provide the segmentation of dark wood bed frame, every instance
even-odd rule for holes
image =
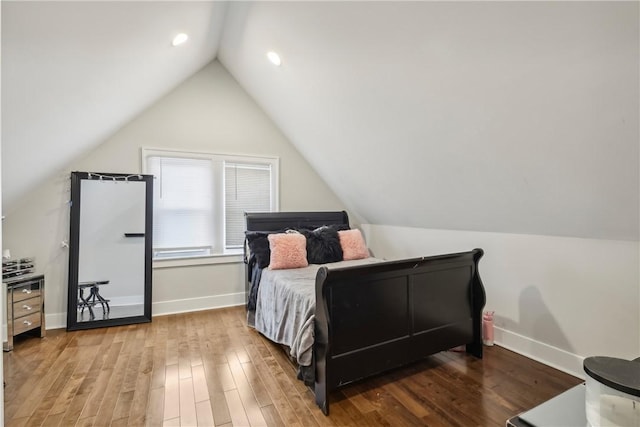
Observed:
[[[468,252],[393,261],[337,269],[319,268],[316,279],[315,338],[313,351],[315,366],[315,400],[325,415],[329,414],[329,393],[342,386],[366,377],[414,362],[432,354],[465,344],[467,352],[482,359],[482,310],[485,304],[485,292],[478,271],[478,263],[483,254],[482,248]],[[278,213],[249,213],[245,214],[247,230],[262,231],[274,231],[300,227],[313,227],[332,224],[348,224],[347,212],[282,212]]]

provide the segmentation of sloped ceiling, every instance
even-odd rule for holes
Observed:
[[[639,233],[638,2],[229,2],[2,2],[2,144],[3,202],[7,211],[22,194],[79,155],[95,146],[147,106],[216,56],[273,120],[354,213],[371,223],[420,227],[637,240]],[[179,30],[190,33],[190,43],[179,49],[169,47],[170,38]],[[284,62],[278,68],[268,63],[264,54],[270,49],[279,52]]]
[[[2,183],[3,213],[10,212],[22,196],[60,170],[73,159],[85,154],[158,99],[216,57],[226,2],[175,2],[81,1],[59,2],[2,1]],[[171,47],[172,37],[181,32],[190,34],[190,41],[181,47]]]
[[[258,102],[332,188],[355,211],[371,223],[433,228],[638,240],[639,215],[638,134],[638,3],[580,2],[242,2],[230,4],[218,58]],[[274,67],[264,59],[267,50],[275,50],[282,56],[282,66]]]

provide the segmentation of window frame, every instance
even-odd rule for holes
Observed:
[[[153,261],[155,268],[226,263],[233,262],[242,262],[243,248],[226,249],[225,204],[225,163],[254,164],[269,165],[271,172],[271,198],[270,203],[272,212],[279,212],[279,157],[267,156],[232,154],[225,154],[188,150],[141,147],[141,168],[143,174],[148,174],[147,159],[154,156],[179,158],[208,159],[212,161],[214,172],[214,205],[213,209],[214,215],[214,234],[218,237],[214,239],[210,254],[204,254],[186,257],[182,256],[169,256],[155,257],[155,247]]]

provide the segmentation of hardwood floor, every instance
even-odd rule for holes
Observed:
[[[413,365],[348,386],[331,395],[331,416],[325,417],[314,403],[313,393],[296,379],[294,367],[279,346],[274,345],[245,325],[243,307],[155,317],[152,323],[72,332],[61,330],[48,331],[46,338],[17,338],[13,352],[4,353],[5,401],[5,426],[107,426],[141,425],[158,426],[374,426],[428,425],[433,426],[504,426],[505,420],[581,382],[573,377],[499,347],[486,347],[485,357],[481,361],[463,353],[442,352]]]

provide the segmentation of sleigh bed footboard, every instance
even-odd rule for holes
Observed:
[[[315,394],[317,403],[325,415],[329,414],[329,395],[331,391],[351,382],[419,360],[429,355],[461,345],[466,345],[466,352],[482,359],[481,317],[485,301],[485,293],[478,271],[478,263],[483,254],[482,248],[468,252],[418,258],[336,269],[320,268],[316,277],[316,300],[314,357],[316,366]]]

